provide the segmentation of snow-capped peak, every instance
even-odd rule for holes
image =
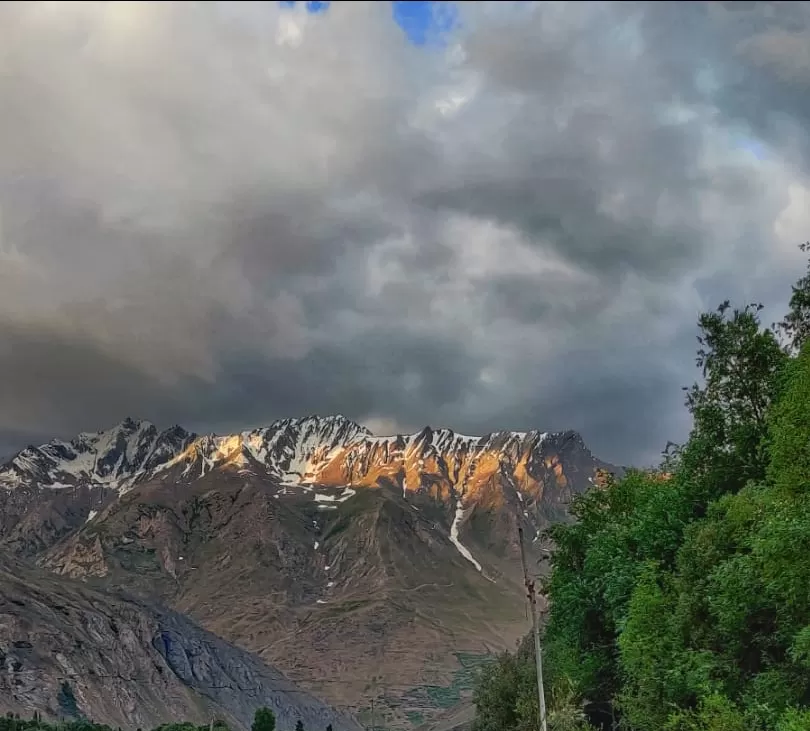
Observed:
[[[68,442],[57,439],[40,446],[28,446],[0,468],[0,487],[10,487],[21,484],[35,484],[52,487],[63,487],[81,484],[97,484],[123,487],[149,473],[184,449],[194,436],[177,427],[159,433],[151,422],[127,418],[112,428],[96,432],[83,432]]]
[[[177,426],[160,432],[151,422],[127,418],[110,429],[93,433],[82,433],[68,442],[57,439],[38,447],[28,446],[0,468],[0,487],[10,488],[20,485],[63,487],[81,484],[98,484],[124,490],[139,482],[155,477],[169,479],[196,479],[215,469],[227,467],[260,471],[284,483],[309,484],[338,480],[347,485],[371,470],[374,464],[390,467],[400,463],[418,471],[430,460],[459,465],[455,471],[475,469],[475,463],[480,455],[496,453],[511,461],[537,452],[549,435],[539,432],[497,432],[481,437],[461,435],[450,429],[426,427],[416,434],[377,437],[361,425],[341,415],[323,417],[314,415],[300,418],[279,419],[268,426],[222,436],[214,435],[196,436]],[[419,478],[408,482],[408,489],[418,489]]]
[[[172,461],[166,464],[165,469],[182,462],[186,464],[182,474],[186,476],[199,476],[224,463],[245,467],[251,462],[255,462],[269,474],[283,482],[303,483],[312,481],[315,475],[313,468],[341,449],[345,449],[359,438],[370,436],[370,432],[358,424],[341,415],[328,417],[312,416],[277,420],[267,427],[263,427],[227,436],[201,437],[191,444],[185,453],[176,455]],[[199,470],[195,466],[195,460],[200,460]]]

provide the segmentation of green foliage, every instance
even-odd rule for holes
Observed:
[[[175,723],[164,724],[157,727],[152,731],[208,731],[208,726],[198,726],[189,722],[179,722]]]
[[[793,289],[790,314],[778,329],[791,340],[783,349],[773,331],[760,325],[758,305],[733,311],[726,302],[715,312],[701,315],[697,362],[704,380],[688,389],[686,404],[694,420],[688,442],[667,453],[660,473],[631,471],[621,480],[577,498],[573,505],[575,523],[555,526],[550,533],[557,547],[546,587],[551,605],[543,642],[550,717],[563,728],[578,728],[587,721],[599,728],[644,731],[809,731],[810,725],[810,337],[810,269]],[[519,731],[537,728],[534,665],[528,642],[516,653],[502,656],[482,675],[476,690],[476,731]]]
[[[255,710],[254,719],[251,727],[251,731],[275,731],[276,723],[276,719],[273,711],[266,707],[262,707]]]
[[[771,415],[771,432],[769,443],[770,464],[768,470],[769,481],[786,490],[793,491],[805,490],[810,482],[810,444],[805,436],[810,432],[810,370],[807,366],[807,362],[810,357],[810,340],[785,370],[784,386],[785,394],[775,406]]]
[[[10,713],[5,717],[0,717],[0,731],[115,731],[109,726],[95,723],[85,719],[81,719],[68,722],[50,723],[43,720],[40,712],[34,712],[32,720],[22,720]],[[209,731],[210,724],[198,725],[188,722],[177,722],[157,726],[151,731]],[[221,720],[214,720],[213,727],[216,731],[229,731],[228,726]],[[65,689],[63,684],[62,689],[65,694],[72,697],[73,693]],[[117,731],[121,731],[120,727]]]
[[[776,731],[807,731],[810,727],[810,711],[791,708],[786,711],[781,717],[776,727]]]
[[[793,285],[789,306],[789,311],[778,327],[788,341],[788,348],[794,352],[800,350],[810,334],[810,260],[808,264],[805,275]],[[810,242],[805,242],[798,247],[805,253],[810,252]]]
[[[550,699],[550,710],[547,718],[549,731],[593,731],[593,726],[588,722],[582,701],[579,697],[573,684],[569,679],[553,688]]]
[[[114,731],[110,726],[93,723],[84,719],[56,724],[43,721],[40,714],[35,712],[33,718],[29,720],[23,719],[10,713],[4,718],[0,717],[0,731]]]
[[[503,653],[482,669],[473,697],[477,709],[472,731],[502,731],[507,728],[519,731],[538,731],[539,707],[536,686],[536,670],[533,641],[529,635],[521,644],[516,653]],[[588,723],[583,704],[571,680],[565,680],[551,689],[547,720],[549,731],[593,731],[593,727]]]
[[[725,697],[719,694],[713,694],[701,700],[698,711],[685,711],[679,710],[672,714],[668,723],[661,727],[667,731],[754,731],[754,728],[750,725],[741,711]]]
[[[704,385],[695,384],[687,390],[686,404],[693,416],[693,429],[688,442],[680,451],[675,470],[684,484],[689,486],[696,516],[700,516],[707,502],[729,492],[737,491],[750,481],[762,481],[767,467],[766,441],[769,409],[778,395],[782,383],[781,374],[788,359],[772,330],[762,328],[759,317],[762,305],[749,305],[741,310],[734,309],[729,317],[729,305],[726,301],[714,312],[700,315],[697,363],[704,379]]]
[[[472,731],[501,731],[505,729],[515,729],[519,731],[536,731],[538,714],[536,687],[536,674],[534,669],[533,646],[528,640],[523,643],[517,653],[503,653],[482,669],[473,697],[477,712]]]

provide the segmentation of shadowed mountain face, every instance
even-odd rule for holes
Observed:
[[[275,663],[294,680],[334,703],[361,713],[374,695],[394,726],[430,720],[463,701],[470,667],[487,653],[510,647],[526,627],[517,535],[518,524],[536,550],[549,523],[565,519],[569,500],[592,485],[599,469],[615,470],[592,456],[576,433],[502,432],[478,438],[427,428],[414,435],[378,437],[343,417],[311,417],[225,437],[191,435],[178,428],[160,433],[149,424],[127,420],[111,431],[25,450],[0,471],[0,545],[59,574],[160,599],[219,635]]]
[[[221,718],[236,728],[249,728],[255,709],[263,704],[274,710],[282,728],[292,728],[299,717],[309,729],[324,729],[328,723],[345,731],[356,731],[360,727],[303,691],[258,658],[219,639],[176,612],[119,595],[98,591],[14,560],[0,557],[0,700],[3,709],[29,715],[35,710],[51,718],[72,718],[81,715],[113,726],[150,727],[177,717],[205,724],[212,718]]]

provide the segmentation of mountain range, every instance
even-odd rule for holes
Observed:
[[[244,651],[256,662],[277,667],[289,681],[366,723],[373,698],[378,709],[376,724],[396,728],[435,727],[469,703],[469,685],[476,666],[493,653],[512,646],[527,628],[517,537],[518,524],[529,538],[533,564],[541,574],[548,547],[542,533],[553,521],[566,520],[569,501],[597,482],[602,471],[621,471],[594,457],[576,432],[497,432],[479,438],[428,427],[413,435],[377,436],[342,415],[279,420],[269,426],[226,436],[194,434],[176,426],[161,432],[149,422],[126,419],[112,429],[25,448],[0,468],[0,551],[15,561],[33,563],[73,591],[116,592],[141,606],[159,606]],[[91,709],[100,719],[113,718],[109,710]],[[0,624],[0,653],[6,640]]]

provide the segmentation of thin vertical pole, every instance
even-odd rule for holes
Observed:
[[[537,683],[539,704],[540,726],[540,731],[547,731],[546,710],[543,682],[542,667],[542,652],[541,648],[534,581],[530,578],[525,553],[522,527],[518,524],[518,528],[521,559],[526,589],[531,612],[537,674]]]

